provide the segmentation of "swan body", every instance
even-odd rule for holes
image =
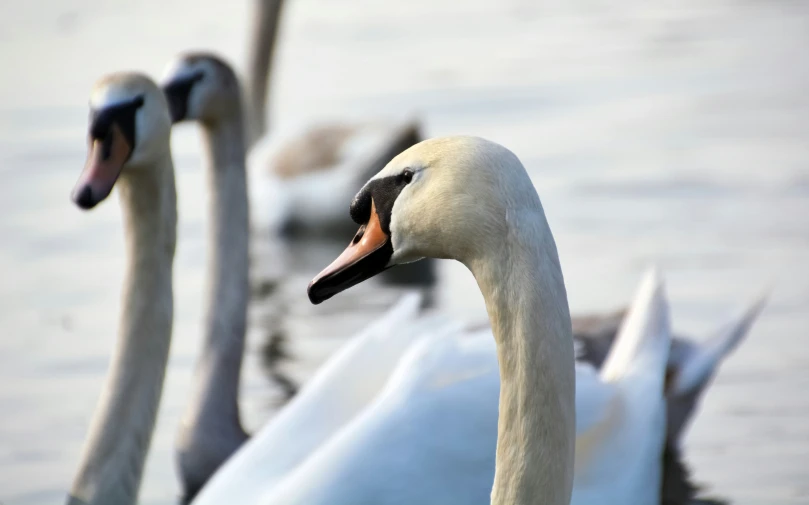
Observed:
[[[277,449],[296,437],[299,421],[323,417],[298,406],[296,397],[280,415],[299,420],[278,429],[272,420],[263,431],[285,432],[283,436],[254,438],[223,466],[194,503],[211,504],[228,500],[233,503],[487,503],[495,471],[498,440],[498,402],[502,400],[497,348],[489,332],[469,334],[458,329],[443,337],[427,332],[416,344],[410,345],[384,388],[363,409],[279,475],[270,475],[272,456],[284,453]],[[662,383],[668,349],[667,309],[658,277],[650,275],[640,292],[613,353],[612,364],[599,374],[586,364],[576,366],[575,421],[571,418],[569,428],[577,433],[574,503],[618,503],[630,496],[634,503],[656,503],[659,499],[660,465],[665,418]],[[324,371],[337,369],[331,359],[300,394],[317,400]],[[345,373],[359,376],[357,367],[341,352]],[[526,486],[561,484],[536,478]],[[564,461],[545,461],[565,473]],[[489,147],[484,141],[461,139],[477,147]],[[560,503],[568,501],[562,480]],[[605,496],[609,501],[592,501],[593,496]]]
[[[259,431],[215,474],[193,503],[257,503],[264,491],[273,487],[328,441],[332,436],[353,419],[379,394],[397,363],[418,337],[426,333],[452,331],[458,325],[436,317],[417,318],[422,296],[415,292],[405,296],[385,314],[335,352],[280,412]]]
[[[282,428],[271,421],[264,430],[288,431],[271,442],[268,438],[252,440],[216,475],[194,503],[211,504],[227,501],[246,504],[409,504],[488,504],[494,469],[500,381],[492,331],[465,332],[447,322],[442,328],[435,319],[429,324],[416,320],[421,331],[401,356],[382,390],[377,392],[371,402],[294,465],[288,466],[280,477],[272,475],[273,459],[284,452],[283,444],[298,437],[301,421],[322,418],[329,412],[315,406],[330,394],[318,391],[318,384],[333,383],[333,377],[323,376],[336,367],[330,360],[304,388],[311,411],[292,402],[296,411],[282,412],[290,422]],[[663,340],[663,347],[653,345],[630,356],[625,376],[617,373],[609,382],[586,363],[576,365],[576,457],[587,461],[576,467],[572,503],[578,504],[601,503],[659,503],[661,441],[665,427],[660,362],[641,363],[645,353],[665,355],[665,333],[658,327],[642,329],[652,341]],[[650,273],[633,308],[645,320],[665,317],[666,306],[658,280]],[[349,354],[341,350],[340,360],[349,374],[365,368]],[[365,346],[358,338],[349,344],[356,350]],[[414,320],[388,320],[394,324],[413,324]]]
[[[160,400],[171,335],[173,310],[172,269],[176,238],[176,199],[173,166],[170,149],[171,122],[166,101],[160,89],[145,75],[118,72],[96,82],[91,96],[90,151],[87,164],[73,192],[73,201],[83,209],[92,208],[106,198],[114,187],[118,187],[123,215],[127,258],[118,338],[114,355],[68,499],[69,504],[127,505],[135,503]]]

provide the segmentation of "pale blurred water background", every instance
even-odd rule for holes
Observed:
[[[506,144],[524,160],[540,192],[559,247],[573,312],[611,310],[628,300],[643,269],[654,260],[666,270],[676,329],[701,336],[770,284],[773,299],[745,343],[722,368],[687,439],[686,458],[709,493],[742,504],[809,503],[809,216],[809,3],[797,1],[715,0],[643,1],[413,0],[406,2],[327,0],[290,0],[284,14],[272,107],[272,126],[284,129],[317,118],[399,117],[419,112],[429,135],[472,133]],[[60,503],[70,483],[115,341],[124,258],[117,201],[109,201],[87,214],[76,209],[67,198],[84,162],[88,95],[94,79],[114,69],[140,69],[157,76],[177,50],[211,48],[240,65],[245,60],[248,2],[201,0],[33,0],[0,4],[0,408],[0,504]],[[316,356],[293,364],[289,371],[297,381],[308,375],[326,354],[395,298],[395,292],[368,285],[315,309],[305,299],[305,284],[342,246],[279,250],[261,260],[291,273],[277,296],[254,308],[242,399],[247,425],[252,431],[269,418],[279,390],[262,370],[262,353],[273,324],[282,324],[288,344],[298,356]],[[143,504],[173,504],[178,493],[171,447],[199,345],[205,249],[205,189],[195,128],[183,125],[174,136],[180,206],[180,231],[175,270],[175,332],[162,406],[141,493]],[[463,318],[483,318],[483,302],[470,275],[458,264],[440,263],[437,306]]]

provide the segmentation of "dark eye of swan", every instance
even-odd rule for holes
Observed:
[[[412,170],[410,169],[405,169],[400,176],[402,181],[406,184],[408,184],[412,181],[413,175],[414,175]]]

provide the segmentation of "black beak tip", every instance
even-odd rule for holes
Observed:
[[[86,185],[73,193],[72,198],[75,204],[79,207],[84,210],[88,210],[93,208],[98,202],[93,197],[93,193],[91,187],[88,185]]]
[[[310,282],[307,288],[307,294],[310,301],[313,305],[317,305],[332,297],[321,290],[317,279]]]

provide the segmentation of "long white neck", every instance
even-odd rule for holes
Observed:
[[[267,104],[269,93],[268,87],[276,42],[283,0],[253,0],[254,8],[251,13],[253,19],[252,36],[248,44],[248,67],[246,83],[246,112],[249,123],[249,147],[267,131]]]
[[[499,246],[466,263],[474,275],[483,294],[496,341],[501,380],[495,477],[492,493],[492,505],[569,505],[572,490],[575,431],[575,376],[573,342],[566,292],[555,244],[543,212],[539,211],[520,211],[509,216],[505,234]]]
[[[244,348],[249,291],[248,280],[248,252],[249,224],[246,179],[244,138],[241,117],[237,116],[230,120],[204,125],[203,130],[210,198],[209,205],[209,257],[207,267],[207,291],[205,313],[204,344],[200,360],[196,368],[192,400],[184,417],[184,429],[191,432],[190,443],[205,445],[211,443],[211,435],[239,442],[246,438],[241,426],[238,405],[238,393]]]
[[[99,404],[96,410],[80,467],[71,490],[70,503],[129,505],[135,503],[158,409],[169,351],[173,317],[172,266],[176,240],[176,198],[172,160],[168,151],[159,163],[163,167],[144,169],[127,168],[117,183],[124,219],[127,260],[118,343]]]

